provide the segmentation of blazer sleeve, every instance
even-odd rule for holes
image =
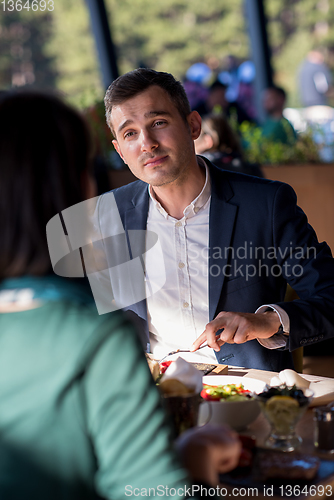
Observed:
[[[298,295],[299,299],[291,302],[281,302],[277,304],[288,313],[290,320],[290,334],[287,347],[291,351],[301,346],[308,345],[334,336],[334,261],[329,247],[325,242],[319,243],[313,228],[309,225],[305,214],[296,204],[297,199],[294,190],[286,184],[281,184],[275,195],[273,209],[273,239],[277,254],[277,260],[282,270],[282,275]]]

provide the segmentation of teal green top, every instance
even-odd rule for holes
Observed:
[[[297,138],[296,133],[290,122],[285,118],[283,117],[279,119],[268,118],[264,123],[262,127],[262,135],[274,141],[280,142],[284,144],[293,144]]]
[[[36,309],[0,314],[0,499],[81,500],[102,498],[123,499],[133,493],[144,492],[150,488],[183,488],[187,482],[186,474],[180,466],[170,446],[169,429],[166,425],[158,394],[133,327],[120,311],[99,316],[94,303],[66,280],[49,278],[26,278],[0,283],[0,300],[2,291],[23,288],[37,289],[34,296],[43,304]]]

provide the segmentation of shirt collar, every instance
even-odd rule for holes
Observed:
[[[211,194],[211,186],[208,166],[202,158],[197,157],[197,161],[200,166],[205,168],[206,174],[205,182],[203,187],[201,191],[197,197],[184,209],[184,218],[189,218],[195,216],[205,205],[209,199]],[[150,198],[153,203],[155,207],[159,212],[162,215],[167,219],[169,218],[173,219],[165,210],[162,206],[157,200],[153,191],[149,184],[148,189]]]

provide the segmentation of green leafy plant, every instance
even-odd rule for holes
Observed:
[[[314,140],[314,133],[311,129],[307,129],[306,132],[298,134],[297,138],[291,137],[288,144],[281,143],[263,135],[261,128],[247,122],[243,122],[239,127],[239,131],[245,151],[245,157],[249,163],[266,164],[310,163],[319,163],[323,161],[320,155],[320,150],[324,143],[316,143]]]

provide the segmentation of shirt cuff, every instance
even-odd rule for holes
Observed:
[[[290,332],[290,322],[289,317],[286,311],[279,306],[271,304],[266,304],[268,305],[263,305],[258,308],[254,313],[263,313],[269,308],[276,312],[280,320],[284,333],[276,333],[271,337],[267,339],[257,339],[260,344],[264,347],[271,349],[283,348],[286,347],[287,341],[287,336]]]

